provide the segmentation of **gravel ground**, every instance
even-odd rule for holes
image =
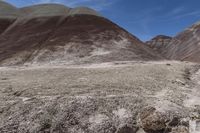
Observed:
[[[39,66],[17,67],[0,67],[0,132],[3,133],[87,133],[129,133],[121,130],[126,130],[130,129],[130,133],[139,132],[144,132],[143,129],[137,130],[142,127],[138,123],[138,116],[143,109],[150,106],[155,108],[158,112],[167,112],[170,116],[175,115],[181,118],[188,118],[191,114],[200,111],[200,78],[199,65],[187,62],[165,61],[159,62],[119,62],[78,66]]]

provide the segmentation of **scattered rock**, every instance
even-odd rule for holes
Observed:
[[[13,93],[14,96],[18,96],[17,97],[22,95],[23,91],[17,91]]]
[[[160,112],[159,112],[153,107],[148,107],[146,108],[140,113],[139,118],[140,124],[143,129],[148,133],[160,133],[165,131],[167,126],[167,122],[169,121],[168,117],[164,114]]]
[[[8,80],[8,78],[4,77],[2,78],[0,79],[2,80]]]
[[[126,125],[118,129],[116,133],[136,133],[138,129],[139,128],[133,127],[135,128],[131,127],[128,127],[130,126]]]
[[[5,93],[11,93],[13,91],[12,86],[7,86],[9,87],[4,88],[2,92]]]
[[[153,107],[148,107],[144,109],[143,109],[141,113],[139,115],[139,126],[147,133],[189,133],[189,119],[185,118],[180,118],[182,117],[178,116],[171,112],[161,112],[157,110]]]
[[[172,129],[171,133],[189,133],[188,127],[182,126],[177,126],[179,127],[172,128]]]
[[[184,127],[189,127],[189,122],[190,118],[188,117],[189,118],[185,118],[181,119],[179,125],[186,126]]]
[[[174,80],[176,81],[172,81],[172,83],[185,86],[187,84],[185,82],[178,79]]]
[[[178,125],[180,121],[181,120],[177,117],[175,117],[169,122],[168,126],[174,127]]]

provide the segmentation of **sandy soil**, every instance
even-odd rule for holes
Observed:
[[[127,125],[131,128],[137,128],[138,113],[144,108],[151,105],[161,112],[171,112],[170,114],[179,116],[185,118],[189,117],[191,114],[200,110],[200,76],[199,65],[194,63],[170,61],[165,61],[161,62],[119,62],[78,66],[39,66],[17,67],[0,67],[0,133],[14,132],[25,133],[46,133],[50,132],[55,133],[116,133],[120,127]]]

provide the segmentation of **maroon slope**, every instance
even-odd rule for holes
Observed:
[[[61,5],[45,5],[40,5],[21,9],[21,16],[17,18],[17,20],[4,31],[0,37],[0,64],[3,65],[32,64],[69,64],[92,63],[97,63],[115,61],[146,60],[157,60],[162,58],[152,50],[143,44],[141,41],[110,21],[102,17],[97,13],[91,9],[82,7],[73,9],[68,8]]]

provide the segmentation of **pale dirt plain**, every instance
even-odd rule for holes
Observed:
[[[62,66],[50,66],[46,65],[38,66],[4,67],[0,67],[0,132],[5,133],[79,133],[144,133],[139,115],[144,108],[153,107],[158,111],[165,114],[169,119],[175,116],[186,121],[200,110],[200,64],[186,62],[170,61],[142,62],[114,62],[98,64]]]

